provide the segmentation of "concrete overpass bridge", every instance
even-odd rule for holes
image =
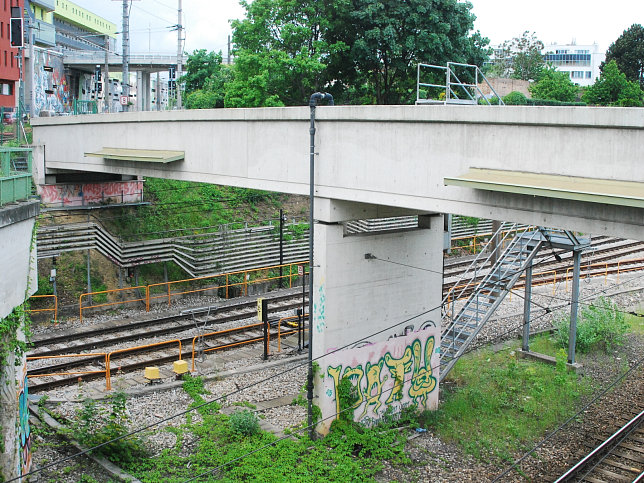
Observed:
[[[316,207],[313,311],[314,358],[377,331],[383,331],[368,341],[376,343],[401,334],[401,326],[440,327],[444,212],[644,240],[644,109],[631,108],[428,106],[340,106],[317,108],[315,185]],[[35,162],[41,181],[45,174],[68,170],[172,178],[298,194],[309,193],[309,108],[284,108],[206,110],[171,112],[149,112],[34,119]],[[420,215],[417,229],[352,236],[344,231],[343,221],[416,214]],[[412,344],[388,349],[389,365],[421,350]],[[315,386],[324,415],[333,412],[332,388]],[[378,416],[368,404],[363,415]],[[363,356],[357,352],[343,356],[356,360]],[[432,350],[424,356],[428,368]]]

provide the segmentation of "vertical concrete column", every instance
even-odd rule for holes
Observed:
[[[320,221],[315,225],[314,280],[314,313],[312,319],[313,343],[313,355],[321,372],[314,377],[315,391],[314,404],[320,407],[323,419],[334,415],[336,403],[324,388],[324,378],[330,378],[324,356],[338,349],[359,347],[394,338],[430,326],[440,327],[440,307],[442,296],[442,275],[443,223],[442,214],[432,217],[420,217],[418,230],[399,232],[379,232],[374,234],[346,235],[342,223]],[[327,419],[316,428],[322,433],[326,433],[333,419]]]
[[[143,75],[142,71],[136,71],[136,108],[139,112],[143,110],[143,94],[144,90],[143,85]]]
[[[144,111],[151,111],[151,92],[152,94],[151,85],[151,72],[143,72],[143,85],[144,91],[143,95]]]

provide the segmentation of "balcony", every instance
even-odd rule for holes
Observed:
[[[23,199],[27,199],[31,195],[32,187],[32,150],[29,148],[10,148],[0,147],[0,206]]]
[[[35,20],[33,32],[34,32],[35,43],[41,45],[52,46],[52,47],[56,45],[56,33],[54,25],[48,23],[41,20]]]

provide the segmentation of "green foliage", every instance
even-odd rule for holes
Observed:
[[[340,421],[353,422],[353,411],[350,409],[355,407],[355,403],[359,401],[358,389],[355,384],[351,382],[350,378],[346,377],[342,377],[338,385],[336,396],[338,398],[340,411],[338,417]]]
[[[350,49],[332,57],[330,71],[338,73],[331,78],[340,80],[335,87],[336,92],[349,91],[349,86],[366,86],[366,92],[361,93],[361,101],[380,104],[407,104],[415,100],[416,66],[421,62],[443,65],[448,61],[482,65],[488,56],[488,40],[476,32],[472,34],[474,17],[469,3],[440,0],[430,3],[423,0],[412,0],[405,2],[382,2],[374,0],[354,0],[350,2],[340,2],[346,10],[346,17],[338,19],[331,25],[329,35],[342,40]]]
[[[629,325],[625,318],[624,313],[620,311],[616,304],[609,299],[601,297],[591,304],[582,309],[578,319],[576,335],[576,351],[580,353],[587,353],[600,346],[606,353],[625,342],[625,335],[629,330]],[[555,322],[556,332],[556,337],[561,347],[568,348],[569,336],[569,328],[570,320],[566,315]]]
[[[312,92],[323,89],[333,93],[337,104],[392,104],[413,102],[415,89],[415,70],[418,62],[444,63],[448,61],[458,61],[482,65],[487,58],[487,40],[477,32],[472,34],[474,16],[471,12],[471,4],[444,0],[437,0],[431,6],[424,0],[384,3],[373,0],[340,0],[333,2],[282,0],[242,1],[246,11],[246,19],[232,22],[235,48],[234,80],[227,85],[225,105],[231,107],[306,105]]]
[[[82,408],[78,410],[76,421],[72,427],[73,437],[86,446],[97,446],[122,436],[128,433],[127,424],[129,420],[126,407],[126,395],[121,392],[110,397],[108,408],[100,408],[93,399],[88,398],[84,400]],[[128,436],[107,444],[96,450],[97,453],[118,464],[127,464],[147,456],[144,450],[142,442],[135,436]]]
[[[480,221],[480,219],[476,217],[464,216],[459,216],[459,220],[460,220],[465,224],[468,226],[475,228],[477,227]]]
[[[620,71],[615,60],[610,60],[604,67],[599,79],[592,86],[588,87],[581,100],[590,104],[629,107],[638,107],[643,105],[644,97],[644,93],[638,84],[627,80],[626,75]]]
[[[544,61],[541,52],[545,45],[536,36],[535,32],[524,31],[521,37],[516,37],[511,40],[505,42],[501,45],[500,52],[495,58],[492,64],[488,71],[489,76],[506,78],[510,77],[525,80],[536,80],[539,76],[544,65]]]
[[[0,368],[5,366],[12,353],[15,357],[15,364],[18,365],[22,364],[21,358],[26,352],[28,348],[28,342],[31,336],[31,321],[28,311],[30,305],[26,302],[16,308],[6,317],[0,320]],[[17,333],[23,332],[24,338],[20,338]]]
[[[199,49],[190,54],[185,65],[185,73],[179,80],[185,84],[185,92],[188,94],[200,90],[215,90],[213,85],[220,77],[224,68],[222,64],[222,57],[221,53],[209,52],[205,49]]]
[[[537,81],[529,86],[529,92],[533,98],[554,100],[564,102],[574,102],[577,97],[579,89],[571,80],[567,72],[560,72],[552,68],[543,68]]]
[[[606,59],[600,68],[603,70],[605,65],[614,60],[621,72],[623,72],[628,80],[639,84],[640,88],[644,90],[644,27],[640,24],[634,24],[625,30],[619,38],[613,43],[609,47],[606,53]]]
[[[251,436],[258,433],[260,430],[259,422],[255,413],[248,410],[243,410],[241,411],[237,411],[230,415],[229,420],[232,430],[236,433],[245,436]]]
[[[565,357],[563,371],[546,364],[516,358],[513,350],[505,349],[499,352],[482,351],[472,356],[461,359],[448,378],[457,385],[443,385],[444,401],[433,416],[423,415],[423,422],[444,440],[457,442],[466,452],[484,460],[494,456],[506,459],[518,451],[523,451],[546,430],[561,422],[574,410],[581,394],[588,390],[586,385],[578,380],[575,374],[565,369]]]
[[[503,102],[507,105],[527,105],[527,97],[522,93],[517,91],[513,91],[503,97]]]
[[[34,295],[49,295],[53,294],[53,285],[48,276],[42,276],[38,275],[38,291]]]

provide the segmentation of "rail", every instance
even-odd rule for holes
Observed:
[[[183,359],[182,358],[182,344],[180,339],[174,339],[172,340],[164,341],[151,344],[148,344],[129,348],[121,349],[108,353],[106,357],[106,390],[111,390],[111,374],[110,367],[111,359],[114,354],[120,354],[132,351],[145,349],[149,349],[149,348],[178,343],[179,349],[179,360]]]
[[[86,353],[82,354],[71,354],[47,356],[29,356],[25,359],[28,361],[48,359],[67,358],[93,357],[104,356],[105,360],[106,369],[93,371],[79,371],[55,373],[35,374],[28,374],[27,378],[46,377],[51,377],[69,375],[81,375],[105,373],[107,378],[108,357],[108,353]]]
[[[29,309],[28,312],[32,313],[49,312],[54,311],[54,321],[57,322],[58,306],[58,297],[55,295],[34,295],[30,297],[30,299],[47,298],[54,298],[54,308],[36,309]]]
[[[451,104],[460,103],[477,104],[480,98],[488,105],[492,104],[488,98],[483,94],[479,86],[479,79],[488,86],[490,90],[499,101],[500,106],[505,104],[477,65],[454,62],[447,62],[446,66],[419,63],[417,67],[417,77],[416,104]],[[444,72],[445,78],[444,84],[439,84],[431,82],[421,82],[421,71],[429,69],[435,71]],[[473,82],[462,82],[457,74],[455,67],[462,68],[462,72],[473,80]],[[429,98],[429,90],[426,88],[435,89],[439,89],[443,91],[436,100]],[[426,91],[426,97],[421,97],[421,90]]]
[[[217,336],[219,337],[226,334],[237,333],[241,331],[254,329],[257,328],[263,328],[264,323],[261,322],[256,323],[234,328],[221,330],[195,336],[192,340],[192,347],[191,356],[192,360],[191,371],[195,371],[195,352],[196,342],[198,339],[201,343],[205,337]],[[204,349],[201,352],[205,353],[246,344],[263,340],[263,336],[258,336],[257,340],[253,339],[252,341],[247,340],[235,341],[230,343],[215,347]]]
[[[117,305],[136,302],[146,302],[146,298],[139,298],[115,301],[96,304],[83,307],[83,298],[85,297],[90,299],[90,304],[92,304],[91,297],[93,296],[105,294],[107,299],[108,294],[119,293],[127,291],[142,289],[146,289],[146,286],[138,286],[92,292],[84,293],[79,296],[79,316],[81,323],[83,319],[83,310],[94,308]]]
[[[230,289],[234,287],[239,287],[242,295],[248,295],[248,286],[250,285],[279,280],[288,279],[289,288],[292,288],[293,277],[297,277],[297,270],[293,271],[293,266],[299,266],[304,264],[301,262],[293,262],[291,263],[225,273],[204,277],[199,277],[175,281],[162,282],[148,285],[146,288],[146,311],[150,311],[150,302],[157,299],[168,299],[168,307],[171,307],[172,297],[194,293],[199,293],[221,289],[225,290],[225,299],[230,298]],[[173,292],[171,288],[173,285],[210,280],[225,279],[225,283],[212,285],[193,289]],[[284,269],[285,267],[289,267],[289,273],[275,276],[262,276],[251,280],[251,275],[274,270]],[[153,295],[152,292],[156,287],[166,287],[165,293],[158,295]],[[238,278],[241,277],[242,281],[231,281],[231,278]]]

